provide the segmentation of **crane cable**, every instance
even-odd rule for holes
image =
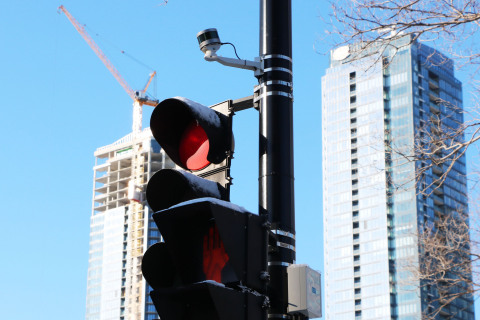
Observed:
[[[122,49],[111,41],[106,38],[102,35],[101,35],[91,28],[84,24],[84,27],[89,30],[91,34],[93,34],[99,38],[100,40],[119,51],[119,52],[123,54],[140,65],[144,67],[150,71],[150,72],[154,71],[154,69],[148,65],[133,56]]]
[[[90,34],[93,34],[100,39],[100,41],[119,51],[119,52],[145,68],[150,72],[153,72],[154,70],[153,68],[136,58],[122,49],[111,41],[109,40],[105,37],[101,35],[91,28],[84,24],[83,26],[87,29],[89,30]],[[148,94],[154,98],[156,97],[157,89],[157,77],[155,74],[153,81],[153,88],[154,92],[153,95],[149,93],[149,90],[147,90],[146,94]]]

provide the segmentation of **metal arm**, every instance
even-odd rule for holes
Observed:
[[[205,54],[204,59],[209,62],[214,61],[218,62],[226,66],[244,69],[251,70],[255,72],[255,76],[263,74],[263,61],[255,61],[245,60],[230,58],[219,56],[211,51],[207,51]]]

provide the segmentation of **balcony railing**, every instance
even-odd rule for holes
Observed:
[[[435,114],[439,114],[440,112],[440,106],[434,103],[430,103],[429,105],[430,109],[431,112]]]

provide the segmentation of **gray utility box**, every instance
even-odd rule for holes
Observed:
[[[308,267],[308,265],[291,265],[287,268],[288,280],[288,313],[291,314],[299,313],[311,318],[318,318],[322,316],[321,301],[321,276],[319,272]]]

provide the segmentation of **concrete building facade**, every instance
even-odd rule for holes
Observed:
[[[153,138],[150,129],[148,128],[136,134],[132,133],[111,144],[97,149],[94,154],[96,159],[94,168],[93,189],[93,199],[91,219],[89,259],[87,282],[87,297],[86,320],[148,320],[159,319],[155,309],[148,294],[150,290],[141,273],[141,259],[147,247],[159,241],[161,236],[151,216],[152,214],[146,204],[144,192],[149,178],[157,171],[164,168],[171,168],[175,166]]]

